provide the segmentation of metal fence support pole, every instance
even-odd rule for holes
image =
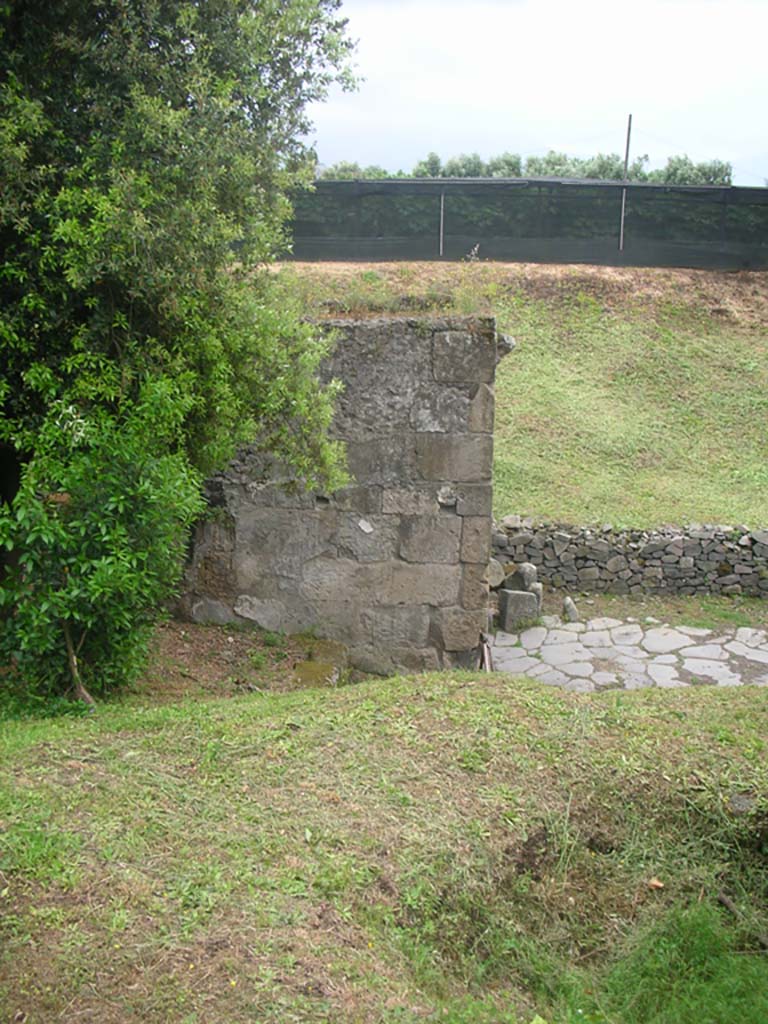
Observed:
[[[632,114],[629,114],[628,120],[625,155],[624,168],[624,180],[625,184],[622,191],[619,244],[618,248],[621,253],[624,249],[624,231],[627,189],[626,185],[628,173],[628,166],[632,120]]]
[[[439,256],[443,258],[444,252],[444,222],[445,200],[445,196],[444,192],[441,192],[440,199],[440,215],[439,238]]]

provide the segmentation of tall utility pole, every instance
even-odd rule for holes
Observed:
[[[624,228],[627,190],[626,185],[628,178],[628,167],[632,121],[632,114],[630,113],[628,117],[624,167],[624,186],[622,190],[621,212],[620,223],[619,243],[618,248],[622,253],[624,249]]]

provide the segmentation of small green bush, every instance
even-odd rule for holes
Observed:
[[[170,597],[182,569],[186,531],[202,507],[198,477],[174,442],[185,407],[171,381],[160,379],[146,383],[137,402],[116,416],[95,412],[88,418],[66,403],[54,403],[39,433],[37,451],[24,469],[20,489],[11,507],[0,507],[0,544],[17,555],[17,564],[8,572],[0,592],[0,661],[11,666],[9,680],[20,695],[54,697],[72,691],[75,697],[89,701],[91,692],[103,693],[132,679],[142,664],[148,630],[156,619],[156,608]]]

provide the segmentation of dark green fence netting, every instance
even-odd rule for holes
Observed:
[[[294,196],[293,258],[300,260],[458,260],[468,258],[540,262],[580,262],[611,265],[696,267],[717,269],[768,268],[768,189],[728,187],[685,187],[542,179],[390,179],[381,181],[320,181],[313,191]],[[624,206],[623,249],[619,246],[622,202]]]

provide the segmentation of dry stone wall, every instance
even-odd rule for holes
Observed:
[[[516,516],[508,516],[493,529],[493,555],[504,567],[512,563],[528,562],[536,565],[539,579],[556,589],[640,594],[657,593],[690,595],[700,593],[731,595],[738,594],[768,597],[768,530],[751,530],[747,527],[692,525],[684,529],[670,527],[653,531],[590,528],[535,522]]]
[[[488,585],[485,576],[490,554],[495,367],[507,343],[497,338],[494,321],[488,318],[388,319],[325,322],[324,327],[335,332],[339,342],[324,371],[344,383],[331,432],[346,442],[352,485],[332,495],[291,491],[290,480],[278,478],[252,451],[243,451],[225,472],[210,482],[209,491],[218,515],[197,530],[182,607],[195,621],[247,621],[267,629],[294,632],[308,630],[346,644],[352,664],[367,671],[419,670],[475,663],[481,632],[487,628]]]

